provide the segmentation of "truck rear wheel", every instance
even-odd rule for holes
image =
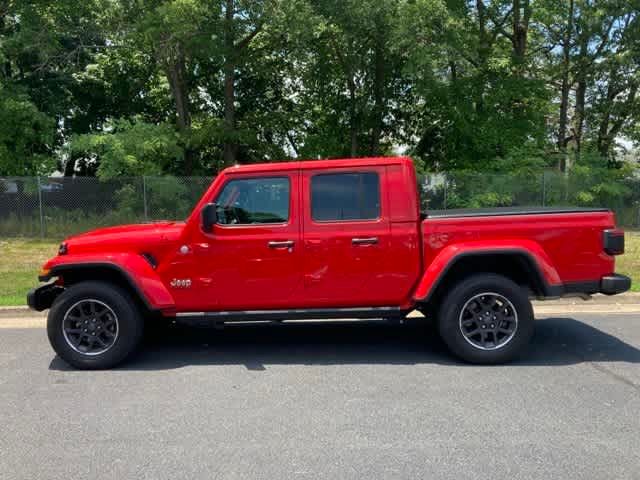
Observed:
[[[522,352],[533,334],[534,320],[533,310],[525,290],[506,277],[493,274],[480,274],[468,278],[455,287],[444,299],[439,310],[438,321],[439,332],[443,340],[454,354],[467,362],[481,364],[496,364],[510,361]]]
[[[48,314],[47,329],[49,340],[56,353],[67,363],[79,369],[103,369],[112,367],[121,362],[135,350],[139,343],[143,332],[143,320],[137,307],[127,293],[113,284],[102,282],[87,281],[73,285],[65,290],[55,301]]]

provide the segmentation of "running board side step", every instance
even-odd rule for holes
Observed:
[[[189,324],[218,326],[228,322],[269,322],[280,323],[285,321],[298,320],[358,319],[376,319],[403,318],[408,314],[408,310],[403,310],[398,307],[374,307],[370,308],[349,308],[327,309],[305,309],[271,310],[227,311],[203,312],[176,312],[176,321]]]

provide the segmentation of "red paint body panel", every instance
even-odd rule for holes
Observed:
[[[58,256],[46,263],[44,269],[100,263],[117,266],[129,276],[152,307],[169,315],[179,312],[272,309],[396,306],[408,309],[427,296],[447,267],[461,254],[506,250],[522,252],[534,260],[549,286],[558,286],[572,282],[593,281],[614,272],[614,259],[603,252],[602,230],[615,227],[613,213],[593,212],[438,218],[421,220],[415,170],[409,157],[288,162],[232,167],[221,172],[201,199],[186,222],[167,222],[100,229],[67,239],[68,254]],[[205,204],[215,201],[227,182],[234,178],[288,177],[290,189],[288,222],[278,224],[215,225],[210,233],[202,231],[199,213]],[[371,220],[343,221],[316,221],[312,218],[310,184],[314,175],[337,172],[376,172],[380,180],[379,217]],[[293,241],[290,248],[271,248],[269,242]],[[354,244],[353,238],[376,238],[374,244]],[[156,265],[152,266],[143,254],[152,255]],[[189,282],[186,288],[175,286],[184,280]]]
[[[313,221],[310,208],[304,208],[303,223],[304,248],[302,270],[304,282],[304,292],[299,301],[310,308],[332,307],[338,305],[343,307],[392,305],[396,302],[397,292],[388,288],[394,268],[391,259],[391,234],[389,217],[388,186],[385,166],[353,166],[348,168],[336,166],[332,168],[306,169],[302,174],[302,205],[310,205],[310,183],[313,175],[344,172],[355,173],[364,171],[378,173],[380,181],[380,217],[372,220],[330,221]],[[376,244],[353,245],[353,238],[374,238],[378,239]]]
[[[172,294],[151,266],[141,255],[132,253],[113,253],[109,254],[99,253],[80,253],[80,254],[60,256],[54,258],[46,263],[44,268],[51,270],[61,267],[71,268],[75,267],[82,268],[88,265],[97,266],[112,266],[125,273],[143,295],[148,305],[157,310],[172,310],[176,307]]]
[[[520,250],[532,256],[543,274],[547,283],[553,286],[567,283],[593,280],[614,273],[614,258],[603,252],[602,231],[615,225],[614,217],[611,212],[589,212],[583,213],[516,215],[458,218],[428,218],[422,222],[423,240],[423,256],[428,267],[414,295],[416,299],[424,298],[443,269],[456,255],[470,251]]]
[[[296,301],[302,288],[302,273],[300,269],[302,261],[302,246],[300,230],[299,185],[299,173],[296,169],[278,170],[276,177],[288,177],[290,184],[289,221],[285,224],[215,225],[212,233],[205,233],[199,226],[199,216],[191,217],[181,245],[188,249],[188,253],[183,254],[177,249],[169,261],[159,267],[158,271],[164,282],[169,285],[173,278],[189,278],[193,284],[190,289],[174,289],[177,308],[182,311],[203,311],[284,308]],[[223,174],[213,183],[216,188],[204,194],[207,201],[214,200],[231,176]],[[287,248],[269,248],[269,242],[294,241],[291,251]],[[252,172],[242,178],[265,176]]]
[[[489,242],[481,241],[470,241],[450,244],[436,249],[434,253],[430,252],[426,254],[432,256],[433,260],[429,262],[424,274],[414,294],[414,299],[418,300],[426,298],[438,279],[446,269],[458,256],[470,254],[497,253],[506,251],[526,254],[533,258],[550,285],[562,285],[561,279],[544,250],[535,242],[523,240],[513,241],[497,239]]]

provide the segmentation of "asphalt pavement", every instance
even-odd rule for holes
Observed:
[[[539,313],[532,345],[520,360],[510,365],[492,367],[463,365],[451,358],[430,327],[416,319],[403,325],[382,323],[263,326],[233,326],[220,331],[174,329],[149,335],[141,352],[123,367],[108,371],[74,371],[52,353],[39,317],[24,317],[0,326],[0,479],[216,479],[562,479],[639,479],[640,470],[640,313],[616,312],[544,316]]]

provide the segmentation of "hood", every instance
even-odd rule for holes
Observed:
[[[147,250],[159,245],[177,241],[185,226],[185,222],[164,222],[124,225],[97,229],[67,238],[63,243],[67,246],[67,252],[71,254],[80,253],[85,253],[89,251],[123,250]]]

